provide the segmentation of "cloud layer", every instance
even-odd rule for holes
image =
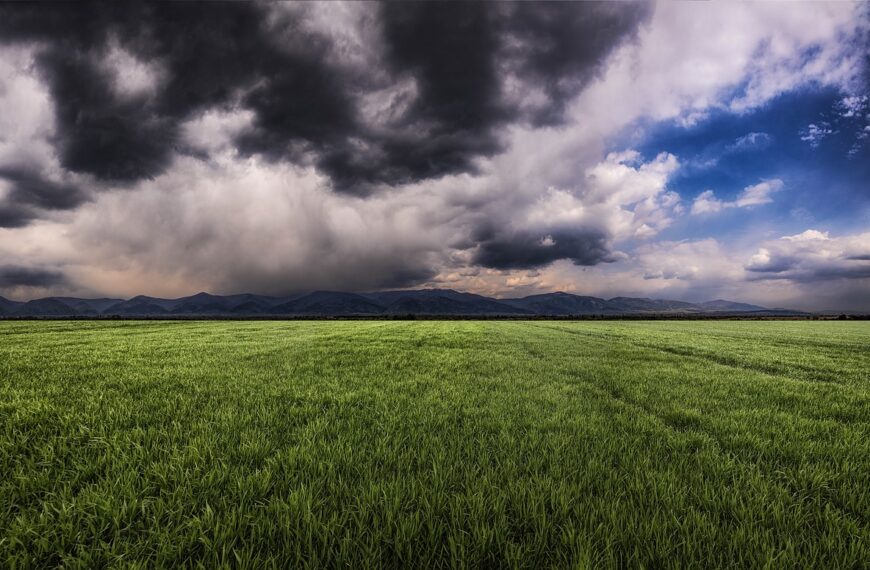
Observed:
[[[828,233],[815,230],[808,230],[797,235],[785,236],[775,241],[766,243],[749,261],[746,269],[753,274],[752,278],[796,281],[801,282],[813,282],[840,279],[865,279],[870,277],[870,233],[839,237],[830,237]]]
[[[779,273],[765,270],[798,254],[760,234],[744,245],[698,235],[691,225],[722,211],[762,213],[792,192],[784,176],[705,188],[675,189],[686,160],[663,148],[647,156],[633,149],[650,125],[670,122],[688,130],[714,112],[743,115],[804,86],[825,86],[842,92],[840,114],[853,120],[866,109],[859,39],[867,16],[853,4],[800,6],[786,12],[763,5],[722,6],[632,3],[329,3],[285,4],[146,4],[132,7],[103,4],[41,6],[8,4],[0,7],[0,253],[12,276],[0,282],[0,293],[186,294],[194,291],[280,293],[321,288],[355,290],[413,286],[448,286],[496,294],[564,289],[588,293],[713,294],[716,278],[736,297],[760,301],[768,280],[777,279],[798,290],[810,280],[806,260]],[[763,131],[734,134],[724,153],[753,153],[779,143]],[[688,258],[715,254],[739,268],[711,273]],[[57,277],[23,282],[28,267]],[[831,245],[818,240],[809,245],[820,252]],[[845,257],[836,270],[857,266]],[[818,122],[811,143],[822,141]]]

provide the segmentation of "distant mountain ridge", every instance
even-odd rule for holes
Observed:
[[[702,303],[643,298],[616,297],[609,299],[558,292],[534,295],[520,298],[498,299],[446,289],[417,290],[358,293],[320,291],[284,297],[243,294],[222,296],[202,293],[175,299],[164,299],[139,295],[130,299],[85,299],[66,297],[50,297],[23,302],[13,301],[0,297],[0,317],[133,317],[212,316],[235,317],[289,316],[392,316],[397,315],[522,316],[621,315],[666,314],[684,315],[701,314],[803,314],[798,312],[718,299]]]

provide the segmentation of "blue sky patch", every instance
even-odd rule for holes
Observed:
[[[742,114],[715,109],[704,120],[687,127],[673,121],[641,127],[643,133],[640,144],[633,145],[647,161],[662,152],[672,153],[680,159],[682,167],[671,179],[669,188],[679,194],[689,207],[696,197],[710,189],[720,201],[735,200],[745,188],[766,180],[782,179],[783,190],[772,195],[773,202],[745,208],[734,208],[703,216],[703,224],[698,224],[696,216],[681,220],[669,230],[671,238],[708,236],[732,237],[749,229],[771,231],[800,231],[809,224],[839,230],[854,229],[866,224],[866,205],[870,175],[870,141],[866,133],[870,108],[866,97],[856,96],[850,99],[838,89],[806,88],[778,96],[760,108]],[[611,146],[614,150],[626,144],[624,138]]]

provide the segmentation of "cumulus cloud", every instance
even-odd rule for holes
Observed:
[[[870,260],[870,234],[862,234],[834,237],[825,232],[808,230],[800,234],[767,241],[755,246],[754,252],[735,249],[720,241],[712,238],[648,244],[639,249],[619,278],[621,283],[630,286],[641,274],[645,285],[634,285],[632,292],[647,292],[657,296],[701,301],[717,298],[737,299],[770,307],[786,307],[804,310],[870,310]]]
[[[728,208],[743,208],[771,203],[773,199],[770,194],[780,191],[783,187],[783,182],[778,179],[770,179],[745,188],[733,201],[724,201],[717,198],[712,190],[707,190],[698,195],[693,202],[691,211],[692,215],[715,213]]]
[[[839,279],[870,279],[870,233],[836,237],[830,237],[829,233],[810,229],[800,234],[788,236],[764,244],[749,260],[746,266],[747,271],[752,272],[752,279],[785,279],[797,282],[809,282]]]
[[[574,187],[566,188],[551,187],[523,205],[524,215],[511,210],[490,211],[474,231],[472,242],[478,245],[472,261],[483,266],[502,269],[539,267],[560,259],[570,259],[575,265],[587,266],[616,260],[612,254],[613,244],[626,239],[651,237],[669,225],[674,214],[680,210],[679,195],[667,190],[667,180],[680,167],[677,158],[665,152],[644,163],[637,151],[629,151],[607,154],[603,161],[588,168],[582,178],[578,178]]]

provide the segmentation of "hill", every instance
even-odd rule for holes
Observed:
[[[291,316],[327,317],[336,316],[386,316],[409,315],[432,316],[495,316],[668,315],[797,315],[802,313],[785,309],[769,309],[761,306],[718,299],[701,303],[691,303],[677,300],[619,297],[609,299],[559,292],[501,299],[446,289],[424,289],[362,293],[331,291],[318,291],[286,297],[275,297],[251,294],[215,295],[203,292],[174,300],[140,295],[127,300],[115,299],[84,299],[68,297],[49,297],[23,302],[13,301],[0,297],[0,318],[21,317],[161,317],[184,316],[220,317]]]

